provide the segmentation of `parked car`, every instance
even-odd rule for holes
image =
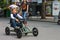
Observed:
[[[60,13],[59,11],[58,20],[57,24],[59,24],[60,26]]]
[[[0,8],[0,17],[3,17],[4,16],[4,12],[2,8]]]

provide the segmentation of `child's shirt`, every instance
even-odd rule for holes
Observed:
[[[12,14],[10,15],[11,19],[15,19],[15,21],[17,16],[19,19],[23,19],[22,15],[21,17],[20,14]]]

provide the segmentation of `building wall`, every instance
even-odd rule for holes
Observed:
[[[20,2],[20,0],[12,0],[12,2]]]

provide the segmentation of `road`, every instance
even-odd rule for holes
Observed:
[[[8,36],[6,35],[5,34],[5,28],[8,24],[9,23],[9,19],[1,18],[0,19],[0,40],[60,40],[60,25],[55,24],[57,23],[45,22],[33,21],[28,21],[29,27],[32,31],[33,26],[34,27],[38,28],[39,32],[39,35],[36,37],[35,38],[32,34],[28,34],[27,36],[22,35],[24,36],[20,39],[18,39],[15,33],[10,33],[12,34]]]

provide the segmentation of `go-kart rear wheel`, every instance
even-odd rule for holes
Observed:
[[[22,33],[21,30],[18,29],[17,32],[17,38],[21,38],[22,37]]]
[[[9,27],[6,27],[5,30],[6,35],[10,35],[10,31]]]
[[[37,36],[38,34],[38,29],[37,28],[33,28],[33,30],[32,31],[34,36]]]
[[[58,20],[57,24],[60,25],[60,20]]]

